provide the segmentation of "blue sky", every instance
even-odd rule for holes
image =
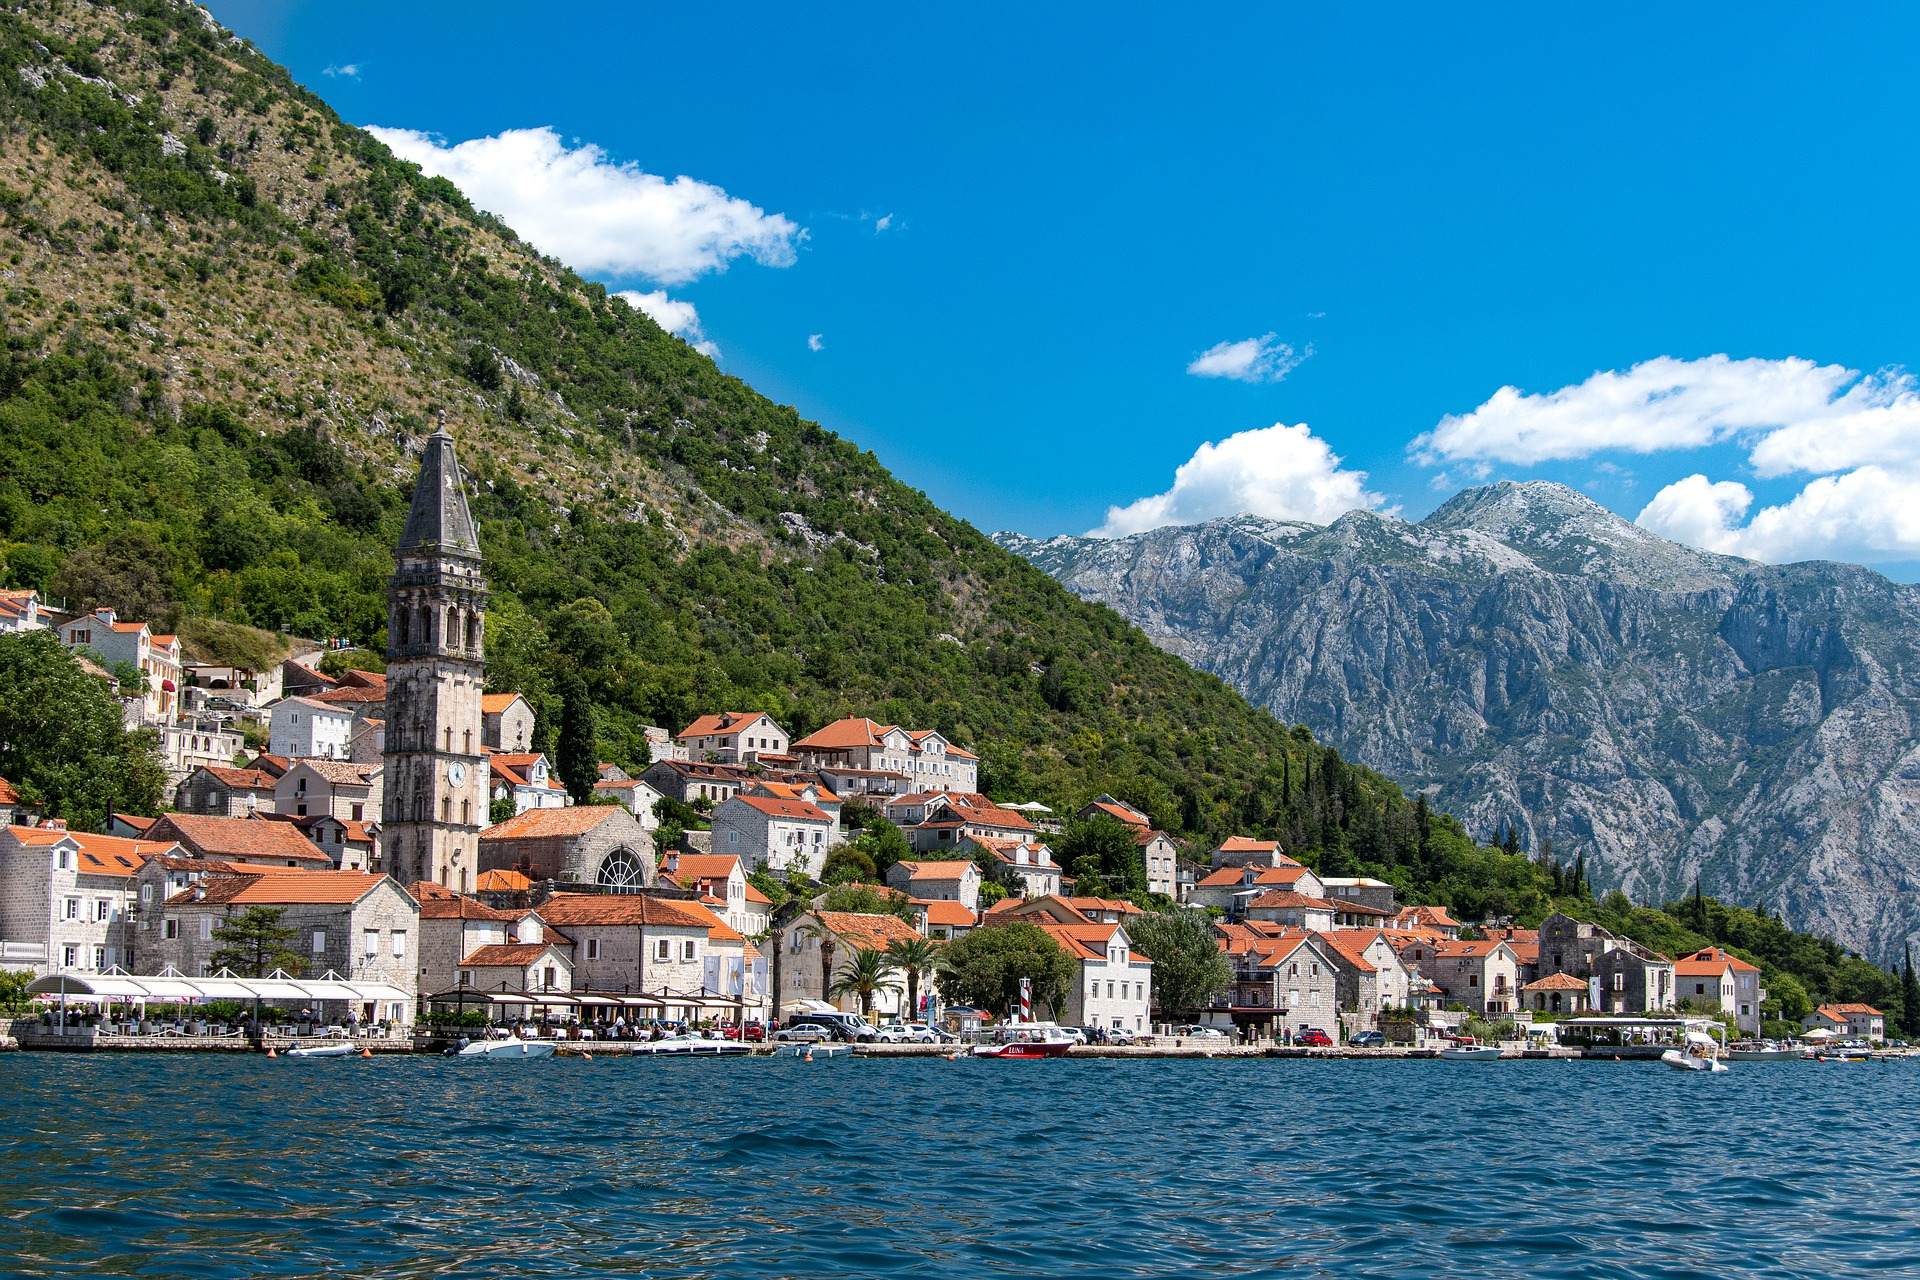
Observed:
[[[1241,508],[1321,520],[1358,505],[1422,515],[1460,485],[1497,477],[1560,479],[1674,537],[1770,559],[1857,557],[1909,578],[1920,559],[1920,397],[1904,369],[1916,359],[1915,173],[1904,152],[1920,107],[1920,10],[1892,6],[1800,13],[1782,6],[1219,13],[1121,6],[1028,13],[873,9],[216,3],[211,9],[359,125],[380,126],[510,221],[589,276],[640,295],[754,386],[872,449],[898,474],[978,525],[1043,534],[1136,528]]]

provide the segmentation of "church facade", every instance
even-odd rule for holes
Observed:
[[[479,834],[488,812],[483,720],[485,608],[488,594],[479,545],[454,447],[443,418],[427,441],[388,591],[387,689],[384,740],[383,858],[388,871],[404,884],[423,880],[471,893],[479,870]]]

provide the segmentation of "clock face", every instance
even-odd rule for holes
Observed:
[[[448,765],[447,772],[448,781],[455,786],[461,785],[464,781],[466,774],[466,766],[458,761]]]

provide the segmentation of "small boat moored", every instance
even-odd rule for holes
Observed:
[[[1456,1061],[1472,1061],[1495,1060],[1504,1056],[1500,1046],[1479,1044],[1470,1042],[1453,1045],[1440,1051],[1438,1057],[1445,1060]]]
[[[1720,1041],[1697,1026],[1690,1026],[1685,1034],[1682,1049],[1669,1049],[1663,1052],[1660,1060],[1675,1069],[1700,1072],[1723,1073],[1729,1070],[1721,1055],[1723,1047]]]
[[[359,1051],[352,1043],[342,1041],[319,1045],[298,1047],[287,1050],[281,1055],[288,1058],[331,1058],[355,1056]]]
[[[491,1060],[516,1061],[553,1057],[556,1049],[554,1042],[515,1039],[474,1041],[449,1052],[451,1056]]]
[[[992,1030],[990,1042],[973,1045],[971,1052],[973,1057],[1007,1059],[1033,1059],[1066,1057],[1074,1046],[1074,1040],[1054,1024],[1022,1022],[1009,1024]]]
[[[660,1056],[748,1056],[753,1052],[751,1045],[737,1041],[689,1036],[675,1036],[656,1041],[637,1041],[630,1046],[630,1052],[635,1055]]]

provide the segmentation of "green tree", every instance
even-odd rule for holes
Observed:
[[[890,889],[880,889],[867,885],[840,884],[829,888],[820,900],[819,909],[824,911],[866,914],[893,915],[910,923],[916,918],[916,909],[907,895]]]
[[[877,878],[873,859],[856,843],[850,842],[836,847],[826,858],[821,874],[821,880],[828,884],[843,884],[856,881],[871,883]]]
[[[1211,921],[1202,911],[1178,910],[1128,916],[1124,923],[1125,932],[1135,949],[1152,961],[1152,990],[1155,1007],[1169,1018],[1206,1008],[1214,996],[1227,989],[1231,981],[1231,968],[1215,939]]]
[[[1904,949],[1904,960],[1901,977],[1901,989],[1903,1010],[1902,1027],[1908,1036],[1920,1035],[1920,978],[1917,978],[1910,944]]]
[[[899,990],[898,964],[886,950],[862,948],[856,950],[849,956],[829,987],[828,994],[833,997],[853,996],[859,999],[862,1015],[871,1015],[874,998],[881,992]]]
[[[1145,891],[1146,886],[1143,854],[1132,829],[1105,813],[1097,813],[1090,817],[1068,822],[1054,852],[1062,865],[1072,868],[1077,878],[1090,875],[1102,882],[1108,892],[1117,891],[1127,894]],[[1081,885],[1082,894],[1089,891]]]
[[[592,708],[584,681],[570,668],[559,680],[562,708],[556,767],[569,794],[577,804],[587,804],[592,797],[598,777],[598,748]]]
[[[515,816],[516,809],[514,800],[509,796],[504,796],[492,800],[489,805],[489,823],[497,825]]]
[[[869,818],[856,842],[872,861],[874,879],[882,878],[895,863],[915,856],[912,846],[902,831],[893,823],[883,818]]]
[[[167,777],[151,732],[125,730],[119,705],[99,679],[84,672],[50,631],[41,630],[0,637],[0,775],[14,784],[27,802],[83,831],[102,831],[111,812],[157,815]]]
[[[31,971],[0,971],[0,1008],[9,1012],[19,1012],[25,1010],[29,1004],[27,989],[35,977]]]
[[[209,959],[215,969],[225,968],[242,977],[265,977],[277,969],[297,974],[306,961],[291,944],[297,931],[281,924],[285,908],[253,905],[237,915],[229,916],[214,928],[212,937],[219,945]]]
[[[1002,1017],[1018,1007],[1020,978],[1030,978],[1035,1001],[1055,1015],[1064,1007],[1066,994],[1079,975],[1079,965],[1045,931],[1032,924],[1018,921],[975,929],[943,947],[937,969],[937,985],[947,1002],[974,1005]]]
[[[942,948],[940,941],[922,937],[896,939],[887,946],[887,953],[905,976],[908,998],[908,1019],[918,1018],[920,1009],[920,989],[922,976],[934,968]]]

